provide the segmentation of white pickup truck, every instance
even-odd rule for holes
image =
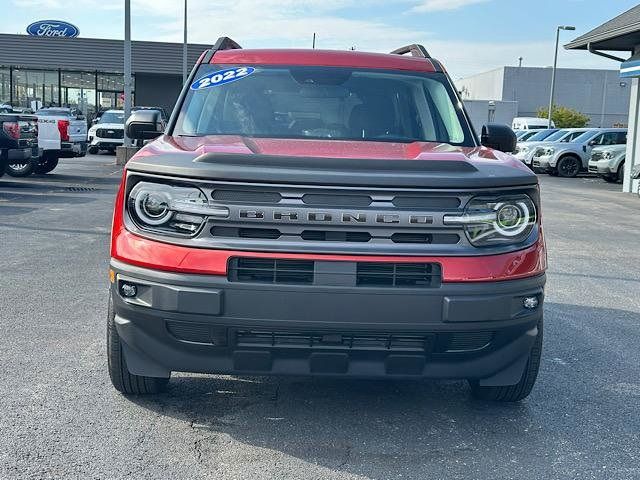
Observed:
[[[38,110],[35,114],[38,120],[38,146],[43,152],[41,156],[30,163],[9,165],[6,172],[11,176],[22,177],[27,176],[33,172],[42,174],[50,172],[57,166],[59,158],[81,157],[86,155],[87,149],[87,123],[85,117],[76,109],[60,107],[51,107]]]

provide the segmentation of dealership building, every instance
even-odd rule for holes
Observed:
[[[597,127],[627,126],[628,122],[631,80],[620,78],[619,70],[558,68],[556,74],[555,104],[575,109],[590,117],[590,126]],[[456,85],[464,101],[493,101],[498,105],[502,102],[516,102],[517,106],[515,116],[526,117],[536,117],[539,107],[548,108],[551,79],[551,68],[537,67],[519,67],[507,66],[457,80]]]
[[[60,106],[77,107],[90,118],[98,110],[123,107],[124,65],[123,59],[124,45],[122,40],[82,38],[45,37],[11,34],[0,34],[0,102],[17,107],[36,109],[41,106]],[[160,106],[170,113],[182,85],[182,65],[183,45],[176,43],[132,41],[132,80],[134,104],[142,106]],[[188,68],[194,64],[199,56],[209,45],[188,44]]]

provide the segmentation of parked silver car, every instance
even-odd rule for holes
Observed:
[[[531,168],[534,155],[538,148],[552,142],[560,142],[558,143],[570,142],[590,129],[584,128],[582,129],[561,129],[540,140],[534,140],[526,142],[518,142],[514,156]]]
[[[575,177],[583,170],[587,170],[592,149],[597,146],[608,146],[626,144],[627,130],[618,128],[608,128],[604,129],[590,129],[572,141],[565,143],[559,142],[549,143],[537,148],[534,154],[532,165],[534,170],[540,172],[546,172],[552,175],[558,175],[562,177]]]
[[[608,182],[614,183],[623,180],[626,151],[626,145],[615,145],[613,146],[597,147],[592,150],[592,154],[588,166],[589,172],[596,174]]]

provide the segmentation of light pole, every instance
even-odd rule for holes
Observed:
[[[184,0],[184,14],[183,37],[183,84],[186,83],[188,74],[187,69],[188,62],[187,61],[187,0]]]
[[[559,38],[560,30],[564,30],[571,31],[575,30],[575,26],[558,26],[556,32],[556,38],[554,56],[554,62],[552,72],[552,76],[551,85],[549,106],[548,113],[548,128],[552,128],[552,111],[554,98],[555,82],[558,52],[559,42]]]
[[[125,0],[125,29],[124,52],[124,108],[125,122],[130,116],[132,104],[131,85],[131,42],[130,19],[130,0]],[[124,146],[128,147],[132,146],[132,142],[126,135],[126,130],[125,128],[124,142]]]

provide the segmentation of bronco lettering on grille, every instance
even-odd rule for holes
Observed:
[[[290,210],[279,210],[267,211],[252,209],[239,209],[238,214],[239,218],[261,221],[289,223],[322,223],[335,222],[345,224],[354,224],[373,223],[382,225],[389,224],[411,226],[416,226],[433,224],[434,219],[432,215],[422,214],[404,214],[349,212],[308,211],[304,209]]]

